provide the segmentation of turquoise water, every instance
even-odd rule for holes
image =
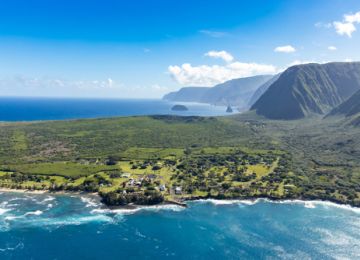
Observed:
[[[172,111],[171,109],[174,104],[180,104],[159,100],[147,100],[125,99],[86,99],[64,98],[10,98],[0,97],[0,121],[22,121],[45,120],[60,120],[67,119],[92,118],[122,116],[157,115],[162,115],[166,114],[188,116],[217,116],[226,114],[226,107],[195,103],[183,103],[188,107],[189,111]]]
[[[168,259],[311,259],[360,259],[360,209],[320,202],[291,202],[275,203],[262,200],[254,202],[246,201],[209,201],[189,202],[187,209],[176,206],[163,206],[132,210],[110,210],[102,208],[95,197],[80,196],[38,195],[15,193],[2,193],[0,197],[0,259]]]

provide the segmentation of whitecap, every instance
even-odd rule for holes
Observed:
[[[90,212],[93,214],[99,214],[97,213],[106,214],[112,214],[127,215],[134,214],[141,211],[156,211],[154,212],[167,210],[168,211],[174,211],[176,212],[184,210],[184,207],[183,207],[176,205],[157,205],[153,206],[137,206],[136,208],[130,209],[125,208],[115,209],[111,209],[105,208],[107,209],[102,208],[94,209]]]
[[[198,203],[210,203],[214,205],[229,205],[238,204],[253,205],[259,202],[260,200],[261,199],[251,200],[226,200],[208,199],[199,199],[201,200],[196,200],[193,202]]]
[[[312,209],[318,207],[316,206],[329,207],[338,208],[340,209],[352,211],[352,212],[360,214],[360,208],[353,207],[347,204],[339,204],[332,202],[328,201],[314,200],[281,200],[275,201],[264,199],[264,201],[272,203],[287,204],[300,204],[304,205],[304,207]]]
[[[345,210],[348,210],[360,214],[360,208],[353,207],[347,204],[339,204],[332,202],[329,201],[313,200],[272,200],[264,198],[259,198],[261,199],[249,200],[227,200],[205,199],[195,200],[192,202],[199,203],[210,203],[216,205],[225,205],[240,204],[253,205],[257,203],[262,202],[280,204],[300,204],[304,206],[306,208],[313,209],[317,207],[318,206],[329,207],[333,207]]]
[[[17,249],[21,249],[25,246],[24,245],[23,243],[20,243],[18,244],[14,247],[12,247],[0,248],[0,252],[11,251],[13,251]]]
[[[47,202],[55,200],[55,197],[49,196],[48,197],[39,202],[39,204],[46,204]]]
[[[43,219],[39,220],[39,225],[52,226],[58,226],[75,225],[79,225],[91,222],[101,222],[112,223],[113,219],[107,216],[103,215],[91,215],[89,216],[82,216],[68,217],[64,219]]]
[[[0,215],[2,215],[6,213],[7,212],[12,211],[10,209],[2,208],[0,208]]]
[[[42,212],[44,211],[38,210],[34,211],[33,211],[25,213],[24,216],[28,216],[33,215],[38,216],[44,213]]]
[[[81,197],[81,201],[87,205],[84,207],[96,207],[100,205],[100,204],[95,201],[95,200],[88,197]]]
[[[5,219],[6,221],[10,221],[16,219],[22,218],[24,216],[19,216],[9,215],[11,216],[6,216]]]

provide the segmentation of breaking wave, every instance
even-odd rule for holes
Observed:
[[[264,198],[259,198],[261,199],[249,200],[226,200],[206,199],[202,199],[193,201],[193,202],[198,203],[210,203],[214,205],[231,205],[235,204],[254,205],[260,202],[272,203],[277,204],[298,204],[302,205],[306,208],[312,209],[318,207],[318,206],[329,207],[333,207],[345,210],[348,210],[356,213],[360,213],[360,208],[353,207],[349,205],[343,204],[338,204],[333,202],[327,201],[314,200],[310,201],[304,200],[272,200]]]

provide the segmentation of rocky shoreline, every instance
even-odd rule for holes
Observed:
[[[360,209],[360,204],[349,203],[338,200],[331,199],[315,198],[306,198],[302,197],[296,198],[280,198],[268,196],[245,197],[229,198],[207,197],[196,196],[179,198],[179,200],[165,200],[160,203],[152,205],[148,205],[130,204],[117,206],[111,205],[107,205],[101,201],[101,196],[97,193],[82,192],[62,191],[38,190],[14,189],[0,188],[0,192],[13,192],[33,194],[44,194],[67,195],[75,195],[79,196],[81,195],[96,196],[103,205],[105,207],[111,209],[135,209],[144,207],[159,206],[170,205],[174,205],[186,208],[188,207],[187,202],[206,201],[223,201],[227,204],[226,202],[248,202],[252,204],[257,202],[259,200],[264,200],[274,202],[293,202],[300,201],[305,203],[308,202],[327,202],[342,206],[350,207]]]

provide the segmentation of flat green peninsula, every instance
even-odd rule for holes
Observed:
[[[40,122],[0,123],[0,187],[10,189],[83,192],[98,193],[106,205],[119,206],[130,204],[151,205],[166,202],[180,202],[185,200],[205,198],[236,199],[268,198],[273,199],[320,199],[360,206],[360,128],[347,126],[341,119],[323,119],[319,117],[292,121],[273,121],[264,119],[251,113],[226,117],[188,117],[166,116],[131,117]]]

